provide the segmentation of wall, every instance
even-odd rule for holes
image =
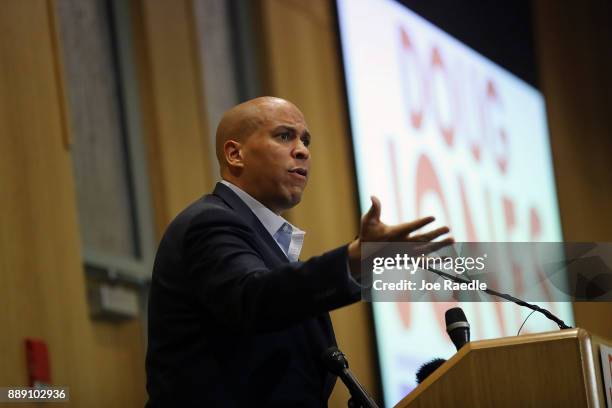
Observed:
[[[552,148],[564,237],[568,241],[589,241],[612,242],[612,159],[612,76],[612,50],[610,43],[612,36],[612,3],[604,1],[592,1],[568,3],[551,0],[541,0],[534,3],[535,31],[541,86],[547,105]],[[574,308],[577,325],[612,340],[612,303],[575,303]]]
[[[200,75],[201,69],[197,52],[196,32],[193,5],[189,0],[166,1],[162,0],[134,0],[135,47],[141,87],[141,101],[144,132],[147,146],[157,234],[159,238],[172,218],[188,204],[210,190],[214,179],[209,161],[208,128],[204,102],[201,96],[204,88]]]
[[[141,406],[144,400],[143,339],[139,323],[135,321],[122,324],[94,323],[88,317],[76,214],[74,185],[62,74],[62,66],[54,20],[54,5],[52,1],[5,1],[0,14],[0,120],[0,226],[0,325],[2,332],[0,339],[0,386],[27,385],[24,338],[33,336],[48,343],[53,384],[70,386],[71,406],[103,407],[112,406]]]

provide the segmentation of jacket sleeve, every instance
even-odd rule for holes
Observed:
[[[347,271],[347,249],[346,245],[309,259],[305,262],[287,263],[272,269],[267,267],[258,251],[254,231],[228,211],[219,209],[193,219],[185,235],[183,246],[184,260],[189,277],[195,286],[197,301],[221,324],[238,332],[264,332],[278,330],[304,319],[348,304],[359,300],[359,287],[349,279]]]

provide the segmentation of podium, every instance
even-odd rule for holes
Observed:
[[[596,336],[591,336],[587,331],[578,328],[542,333],[471,342],[462,347],[458,352],[435,371],[397,404],[395,408],[462,407],[606,407],[599,350],[600,344],[611,344]]]

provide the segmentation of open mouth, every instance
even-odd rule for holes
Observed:
[[[306,169],[302,168],[294,168],[288,171],[291,173],[294,173],[299,175],[303,177],[307,177],[308,172]]]

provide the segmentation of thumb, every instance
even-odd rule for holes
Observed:
[[[367,223],[372,221],[377,222],[381,221],[380,220],[381,210],[381,204],[379,200],[376,196],[370,196],[372,204],[369,210],[364,214],[363,221]]]

